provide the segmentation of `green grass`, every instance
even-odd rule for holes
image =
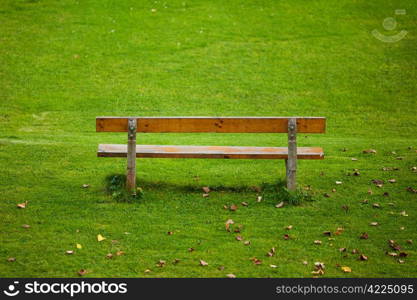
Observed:
[[[417,173],[410,170],[417,165],[416,37],[417,29],[417,6],[414,0],[393,1],[341,0],[336,2],[299,0],[267,1],[146,1],[2,0],[0,9],[0,277],[73,277],[82,268],[92,277],[224,277],[230,272],[240,277],[311,277],[315,261],[325,262],[325,277],[417,277],[417,195],[405,190],[409,186],[417,188]],[[137,178],[145,194],[133,203],[117,201],[106,193],[106,176],[125,173],[126,159],[96,158],[98,143],[125,143],[126,134],[95,133],[95,117],[104,115],[174,116],[326,116],[328,121],[326,135],[299,135],[300,146],[322,146],[327,154],[324,161],[299,161],[298,181],[301,187],[311,186],[316,200],[275,208],[274,196],[257,203],[257,187],[274,184],[286,176],[283,161],[137,159]],[[285,146],[286,134],[138,134],[138,144]],[[371,36],[373,28],[388,35],[380,23],[392,15],[398,22],[397,32],[405,28],[408,36],[396,43],[384,43]],[[398,242],[408,254],[403,263],[387,255],[389,238]],[[246,246],[224,228],[228,218],[243,226],[240,235],[252,245]],[[371,183],[372,179],[392,179],[398,180],[378,188]],[[335,232],[338,227],[344,227],[344,232],[329,239],[322,231]],[[106,253],[123,250],[126,254],[107,260]],[[202,198],[202,186],[212,187],[210,197]],[[359,261],[352,248],[369,257],[368,261]],[[223,210],[223,205],[239,204],[238,211]],[[407,15],[395,16],[394,9],[406,9]],[[363,149],[375,148],[378,154],[362,154]],[[264,254],[276,246],[276,255],[270,258]],[[340,266],[350,266],[353,273],[342,273]],[[15,204],[29,201],[26,209],[18,209]],[[160,269],[154,265],[164,259],[168,264]],[[262,259],[262,265],[253,265],[252,257]],[[363,232],[369,233],[369,240],[359,239]],[[199,265],[200,258],[210,264],[206,268]],[[382,171],[382,167],[399,167],[393,171]],[[347,176],[358,168],[361,176]],[[107,239],[97,243],[97,234],[101,234]],[[347,247],[347,257],[337,249]],[[65,250],[76,250],[74,255],[66,255]],[[381,209],[373,208],[371,203],[380,203]],[[16,257],[16,262],[7,262],[8,257]],[[243,200],[250,204],[246,207],[239,205]],[[381,225],[374,227],[368,224],[375,221]],[[285,241],[282,236],[288,233],[291,238]],[[170,262],[181,259],[175,266]],[[406,210],[408,217],[399,214]]]

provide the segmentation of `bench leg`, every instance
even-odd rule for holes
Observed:
[[[297,126],[295,117],[288,120],[288,158],[286,161],[286,168],[287,190],[296,190],[296,181],[297,159],[297,144],[296,140]]]
[[[126,186],[129,192],[136,195],[136,135],[137,123],[136,119],[128,119],[128,134],[127,157],[127,173]]]

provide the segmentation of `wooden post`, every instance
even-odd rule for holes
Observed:
[[[296,181],[297,159],[297,143],[296,141],[297,125],[295,117],[288,120],[288,158],[286,161],[286,167],[287,189],[290,190],[296,190]]]
[[[137,119],[128,119],[128,133],[127,156],[127,173],[126,186],[129,192],[136,195],[136,141]]]

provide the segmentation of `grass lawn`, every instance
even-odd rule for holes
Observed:
[[[417,277],[417,194],[406,190],[408,186],[417,189],[417,172],[411,170],[417,165],[417,55],[417,3],[413,0],[386,1],[368,0],[199,1],[33,0],[1,0],[0,5],[0,277],[75,277],[80,269],[87,269],[86,277],[224,277],[231,273],[239,277],[311,277],[315,261],[326,265],[324,277]],[[137,159],[137,181],[144,191],[143,197],[133,203],[117,202],[105,192],[105,178],[111,174],[124,174],[126,159],[96,158],[98,143],[125,143],[126,133],[95,133],[95,116],[150,116],[323,116],[327,118],[327,134],[299,135],[299,146],[323,146],[326,155],[323,161],[299,161],[298,180],[300,188],[311,186],[315,201],[274,208],[278,201],[270,196],[257,203],[258,190],[264,183],[273,184],[285,177],[284,162],[271,160]],[[138,144],[286,146],[286,134],[138,134]],[[370,33],[375,29],[388,36],[407,29],[407,37],[395,43],[383,43]],[[389,247],[388,240],[395,240],[408,257],[391,257],[385,252],[396,252]],[[225,222],[229,219],[244,226],[239,234],[225,231]],[[385,31],[382,21],[393,16],[399,24],[393,32]],[[202,186],[211,187],[210,198],[202,197]],[[344,229],[340,235],[324,236],[323,231],[336,232],[339,227]],[[223,205],[239,205],[236,211],[224,210]],[[384,180],[384,186],[377,188],[372,179]],[[274,257],[265,256],[272,247],[277,248]],[[395,9],[406,9],[406,15],[395,15]],[[352,273],[343,273],[341,266],[350,266]],[[364,154],[363,149],[375,149],[377,154]],[[155,266],[161,260],[167,261],[164,267]],[[20,209],[15,205],[26,202],[26,208]],[[98,243],[98,233],[107,238]],[[368,257],[366,261],[359,260],[360,253]],[[205,260],[209,266],[200,266],[199,260]],[[253,256],[263,261],[254,265]],[[353,176],[354,169],[358,169],[361,176]],[[114,253],[113,259],[106,258],[107,253]],[[369,239],[359,238],[365,232]],[[241,234],[243,241],[235,240]]]

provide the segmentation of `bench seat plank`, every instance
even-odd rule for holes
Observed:
[[[246,159],[288,159],[288,147],[250,147],[228,146],[194,146],[150,145],[136,145],[136,157],[157,158],[213,158]],[[102,157],[127,157],[127,145],[119,144],[100,144],[98,150],[97,156]],[[319,147],[297,147],[297,159],[324,159],[323,149]]]

